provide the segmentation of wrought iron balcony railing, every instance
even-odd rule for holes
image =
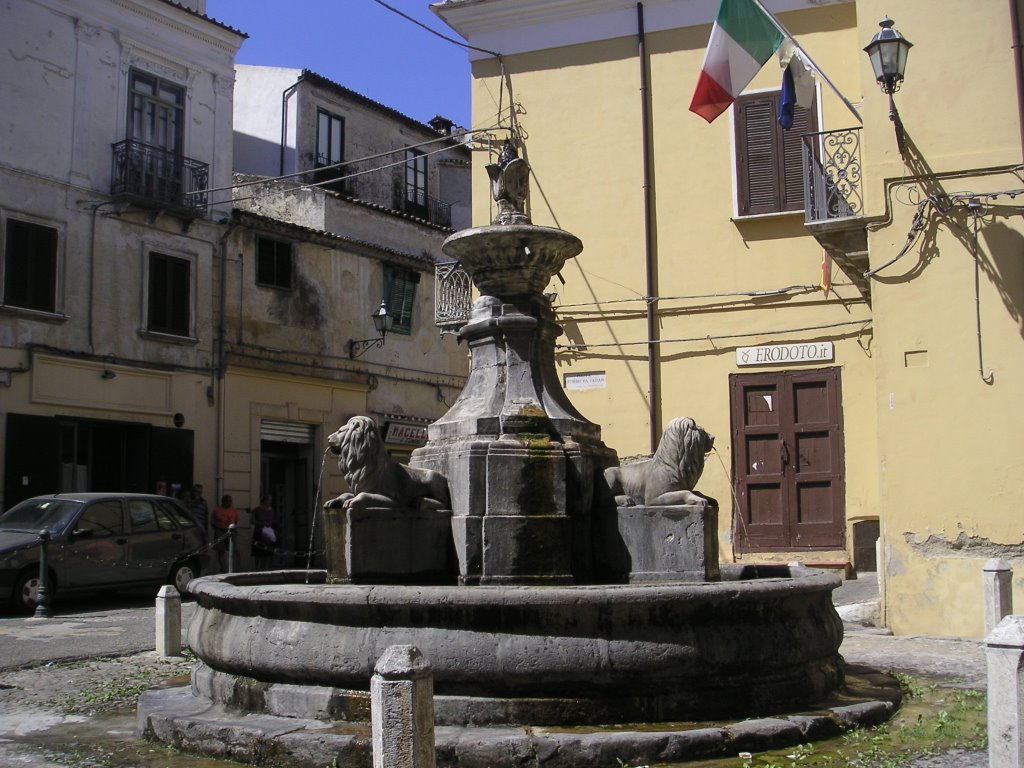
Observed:
[[[812,224],[863,216],[862,167],[860,153],[860,127],[840,130],[809,133],[802,136],[802,151],[804,173],[805,223]]]
[[[471,281],[469,275],[458,262],[447,262],[435,264],[435,324],[444,331],[455,331],[468,321],[472,302],[471,291]]]
[[[415,199],[410,199],[403,189],[394,189],[392,208],[399,211],[424,219],[435,225],[451,228],[451,204],[426,195],[417,194]]]
[[[150,207],[168,208],[198,216],[203,215],[206,209],[209,174],[209,165],[172,152],[133,140],[126,140],[113,145],[111,181],[111,196],[130,199],[134,202]]]

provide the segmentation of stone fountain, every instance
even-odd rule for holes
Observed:
[[[427,445],[415,451],[408,467],[389,464],[373,427],[355,417],[330,439],[352,491],[327,504],[328,570],[206,576],[190,586],[197,603],[188,643],[199,660],[190,691],[171,703],[155,696],[140,703],[140,727],[151,734],[189,749],[187,724],[217,716],[279,718],[282,734],[317,727],[358,741],[369,710],[369,683],[377,660],[393,645],[416,645],[432,666],[437,724],[439,762],[452,765],[540,765],[535,742],[533,764],[494,733],[537,740],[538,728],[584,728],[572,736],[580,750],[544,765],[587,765],[588,732],[602,745],[632,730],[623,724],[692,721],[782,713],[823,701],[843,682],[842,626],[830,599],[838,577],[803,568],[718,565],[716,502],[693,490],[714,439],[688,418],[673,420],[648,465],[622,469],[595,426],[575,409],[560,386],[554,362],[554,341],[562,332],[542,291],[564,263],[582,252],[582,242],[563,230],[533,225],[524,211],[529,169],[509,143],[498,162],[488,168],[498,212],[492,224],[455,233],[443,247],[471,276],[480,294],[460,335],[473,353],[467,385],[447,414],[429,427]],[[652,754],[634,750],[634,759],[672,756],[662,744]],[[479,746],[497,738],[494,749]]]

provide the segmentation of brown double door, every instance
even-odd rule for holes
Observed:
[[[809,371],[731,375],[730,379],[733,467],[736,495],[734,527],[737,551],[842,548],[844,543],[844,505],[843,444],[839,368]]]

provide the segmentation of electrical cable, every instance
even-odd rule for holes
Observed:
[[[425,24],[397,9],[382,0],[373,0],[379,5],[422,28],[434,35],[448,42],[468,50],[472,50],[490,55],[501,59],[501,54],[490,50],[477,47],[450,37],[433,29]]]
[[[819,285],[790,285],[776,289],[772,289],[718,293],[670,296],[634,297],[594,302],[586,302],[558,305],[557,311],[569,308],[612,304],[642,302],[649,303],[664,301],[672,301],[717,298],[742,297],[750,297],[754,298],[767,296],[780,295],[795,291],[821,290]]]

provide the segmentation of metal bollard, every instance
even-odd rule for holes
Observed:
[[[234,572],[235,556],[235,546],[237,531],[237,526],[233,523],[228,526],[228,567],[227,572],[230,574]]]
[[[44,529],[39,532],[40,550],[40,571],[36,606],[33,618],[51,618],[52,614],[50,605],[48,563],[47,558],[48,543],[51,537],[49,529]]]
[[[157,655],[165,657],[175,657],[181,655],[181,595],[173,585],[164,585],[160,589],[156,598],[155,611],[155,643]]]
[[[991,558],[985,564],[983,570],[983,597],[985,616],[985,631],[986,635],[992,632],[1004,617],[1012,613],[1012,568],[1007,560],[999,558]]]
[[[419,649],[411,645],[396,645],[389,647],[377,662],[371,684],[372,751],[374,768],[435,768],[434,714],[432,672],[430,665]]]
[[[1010,616],[1005,617],[985,639],[987,667],[989,768],[1024,768],[1024,670],[1024,616]]]

